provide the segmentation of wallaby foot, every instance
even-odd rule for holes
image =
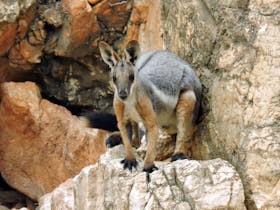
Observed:
[[[121,163],[123,164],[123,168],[126,169],[128,168],[131,172],[133,168],[137,168],[138,163],[136,162],[138,161],[134,160],[127,159],[126,158],[122,160]]]
[[[174,161],[186,159],[191,159],[191,158],[182,153],[176,153],[178,154],[174,154],[171,159],[172,163]]]
[[[144,172],[148,173],[152,173],[154,171],[158,170],[158,166],[157,168],[155,165],[150,166],[148,167],[143,169]]]
[[[106,147],[111,148],[116,146],[122,144],[122,140],[120,132],[115,132],[113,133],[106,139],[105,144],[106,142]]]

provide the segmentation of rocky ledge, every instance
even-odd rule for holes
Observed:
[[[44,196],[40,199],[39,206],[39,210],[80,209],[86,210],[93,209],[181,209],[236,209],[240,210],[245,209],[243,185],[238,174],[232,165],[221,159],[216,159],[204,161],[188,160],[184,160],[173,162],[156,162],[160,170],[153,172],[148,178],[145,172],[142,172],[143,163],[140,157],[138,158],[139,164],[137,170],[132,171],[124,170],[120,160],[123,158],[124,150],[123,146],[118,146],[104,153],[97,164],[86,167],[75,177],[66,181],[52,192]]]

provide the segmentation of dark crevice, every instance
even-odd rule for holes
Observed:
[[[0,205],[4,206],[8,208],[19,208],[26,207],[30,210],[35,210],[35,208],[38,204],[34,201],[28,197],[10,186],[9,185],[4,179],[1,174],[0,177]]]

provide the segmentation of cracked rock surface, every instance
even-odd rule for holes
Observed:
[[[232,165],[225,161],[220,159],[216,159],[205,161],[183,160],[170,163],[166,162],[156,162],[159,170],[150,174],[150,181],[148,182],[146,173],[142,171],[143,164],[142,160],[138,157],[139,165],[137,169],[132,172],[124,169],[120,162],[124,154],[123,146],[117,146],[103,155],[97,164],[84,168],[73,180],[69,180],[50,193],[41,198],[39,209],[44,210],[50,209],[55,210],[62,209],[81,209],[85,210],[100,209],[167,209],[180,209],[184,210],[199,209],[236,209],[240,210],[245,209],[243,187],[239,176]]]

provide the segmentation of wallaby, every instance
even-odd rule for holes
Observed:
[[[130,135],[127,128],[131,125],[133,133],[132,139],[139,142],[138,122],[142,122],[145,127],[148,141],[146,155],[144,161],[144,171],[151,173],[158,168],[153,164],[156,156],[156,143],[160,129],[161,129],[172,135],[177,133],[175,151],[172,157],[172,161],[187,158],[187,153],[190,148],[196,120],[197,120],[201,96],[201,83],[191,67],[184,61],[175,55],[167,51],[153,51],[140,55],[140,47],[138,42],[134,40],[127,44],[122,56],[118,55],[114,49],[104,42],[99,43],[100,52],[104,62],[108,64],[111,69],[112,80],[115,90],[113,105],[122,139],[125,147],[125,158],[122,162],[125,168],[132,170],[133,167],[137,167],[137,162],[132,149]]]

